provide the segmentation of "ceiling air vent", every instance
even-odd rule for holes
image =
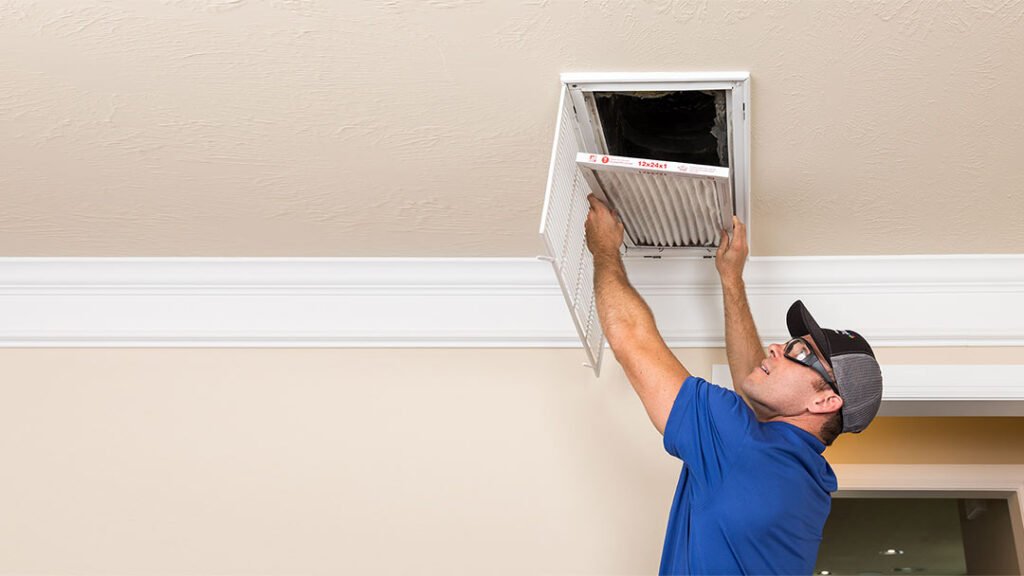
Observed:
[[[561,95],[540,231],[562,290],[589,360],[588,365],[599,375],[604,339],[597,317],[592,281],[593,262],[585,243],[583,226],[588,210],[587,194],[593,193],[617,210],[625,226],[624,257],[709,257],[715,254],[722,227],[731,230],[734,213],[750,227],[749,162],[749,74],[745,72],[715,73],[563,74]]]

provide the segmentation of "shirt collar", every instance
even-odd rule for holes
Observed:
[[[826,447],[822,441],[812,434],[805,430],[787,422],[777,421],[773,421],[766,424],[781,425],[779,429],[786,430],[792,436],[799,439],[805,443],[819,454],[823,453]]]

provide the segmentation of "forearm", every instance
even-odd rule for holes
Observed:
[[[762,362],[765,356],[748,303],[742,278],[723,279],[722,284],[725,314],[725,328],[727,356],[735,391],[745,397],[743,382],[747,375]]]
[[[652,423],[659,432],[663,433],[674,402],[682,384],[691,375],[666,345],[657,329],[652,312],[638,292],[630,285],[619,255],[616,251],[595,255],[594,280],[598,314],[606,337],[616,358],[641,401]]]
[[[614,350],[619,339],[637,331],[647,329],[655,330],[655,324],[652,312],[643,299],[629,282],[620,255],[616,252],[594,255],[594,284],[598,316],[607,339]]]

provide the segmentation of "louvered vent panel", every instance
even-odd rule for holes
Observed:
[[[591,192],[576,163],[577,155],[582,149],[578,135],[571,100],[567,96],[567,90],[563,87],[548,179],[540,231],[577,330],[595,374],[599,375],[604,339],[603,332],[597,317],[595,295],[593,288],[593,260],[585,242],[584,225],[589,208],[587,196]]]
[[[733,211],[731,187],[728,168],[579,153],[576,159],[591,188],[615,209],[622,218],[626,234],[636,247],[708,247],[717,245],[722,227],[730,230]]]

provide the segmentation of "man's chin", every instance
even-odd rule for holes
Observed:
[[[759,419],[763,416],[770,413],[771,411],[769,407],[761,401],[756,384],[749,379],[744,382],[744,394],[747,400],[747,403]]]

